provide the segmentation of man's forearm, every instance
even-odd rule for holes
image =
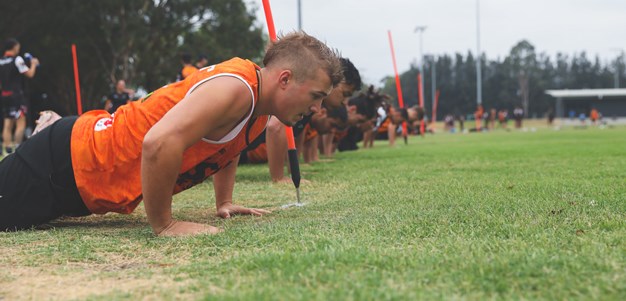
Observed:
[[[232,203],[232,196],[234,188],[236,171],[239,159],[239,154],[230,164],[218,172],[213,176],[213,182],[215,194],[216,208],[218,209],[224,204],[228,203]]]
[[[144,144],[142,155],[142,160],[141,171],[143,200],[148,220],[153,229],[157,234],[172,222],[171,208],[172,192],[182,161],[182,153],[173,148],[154,145]]]
[[[36,70],[37,67],[35,66],[31,66],[31,68],[29,68],[29,70],[24,73],[26,77],[31,78],[33,78],[35,76]]]

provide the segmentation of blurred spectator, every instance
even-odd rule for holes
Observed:
[[[505,129],[507,128],[508,120],[508,110],[504,109],[501,109],[498,114],[498,118],[500,125],[501,128]]]
[[[572,109],[571,109],[568,114],[570,119],[573,120],[574,120],[576,116],[576,112]]]
[[[550,127],[553,123],[555,116],[554,110],[551,108],[550,108],[547,113],[548,126],[549,125]]]
[[[126,104],[131,101],[134,96],[135,92],[134,90],[126,88],[125,81],[123,80],[118,80],[116,84],[115,90],[110,94],[105,102],[104,110],[105,108],[108,112],[112,114],[121,106]]]
[[[459,114],[457,117],[457,118],[459,125],[459,130],[462,134],[464,130],[464,128],[465,116],[463,114]]]
[[[187,53],[183,53],[181,57],[182,68],[177,76],[177,81],[179,81],[183,80],[188,76],[198,70],[191,62],[191,55]]]
[[[6,153],[12,153],[15,148],[21,143],[24,137],[24,131],[26,127],[26,118],[28,111],[27,100],[24,93],[24,77],[33,78],[39,64],[39,60],[31,56],[29,62],[25,61],[19,54],[21,45],[16,39],[11,38],[5,41],[4,48],[4,54],[0,61],[0,82],[2,86],[0,100],[2,104],[4,120],[3,137],[4,146]]]
[[[590,112],[590,119],[593,125],[596,125],[598,120],[599,120],[599,114],[598,110],[594,107],[593,106]]]
[[[482,129],[482,121],[484,110],[482,105],[478,105],[477,109],[474,114],[475,120],[476,131],[481,131]]]
[[[495,124],[497,112],[495,108],[491,108],[491,109],[488,116],[488,129],[491,130],[495,129]]]
[[[450,114],[449,114],[444,117],[444,127],[445,131],[450,131],[448,132],[454,133],[455,132],[454,121],[454,117]]]
[[[197,63],[196,61],[195,66],[198,70],[199,69],[206,67],[208,64],[208,59],[206,55],[200,55],[198,58]]]

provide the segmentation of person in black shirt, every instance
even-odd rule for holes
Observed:
[[[119,80],[116,84],[115,91],[109,95],[105,104],[105,110],[112,114],[121,106],[127,104],[134,97],[135,91],[131,89],[127,89],[124,80]]]
[[[26,117],[28,109],[26,99],[24,95],[24,76],[30,78],[34,77],[39,61],[37,58],[31,58],[29,67],[23,58],[18,55],[20,51],[20,44],[15,38],[7,39],[4,45],[4,55],[0,60],[0,84],[2,87],[0,98],[2,105],[3,116],[4,120],[3,141],[6,153],[12,153],[14,149],[23,141],[26,124]],[[15,132],[12,131],[15,126]]]

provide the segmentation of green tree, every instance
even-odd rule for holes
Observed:
[[[512,68],[513,76],[517,78],[519,86],[519,94],[524,113],[527,118],[529,112],[530,90],[529,81],[530,83],[530,78],[537,69],[537,61],[534,46],[526,40],[522,40],[515,45],[511,50],[508,59]]]

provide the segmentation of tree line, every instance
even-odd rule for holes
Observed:
[[[584,51],[570,56],[559,52],[554,59],[545,53],[537,53],[534,46],[524,39],[515,45],[504,59],[488,60],[483,53],[481,57],[482,87],[482,105],[487,110],[492,108],[513,110],[516,105],[524,108],[527,117],[543,117],[548,110],[554,108],[554,99],[544,92],[550,89],[582,89],[615,88],[616,72],[619,80],[618,87],[626,88],[625,63],[624,54],[609,62],[603,63],[597,56],[591,59]],[[434,67],[436,88],[440,93],[437,109],[437,119],[441,120],[447,114],[464,115],[474,112],[477,106],[476,84],[476,57],[469,51],[465,56],[459,53],[453,55],[427,56],[424,61],[424,102],[427,115],[430,116],[432,111],[432,74]],[[409,70],[400,75],[401,84],[404,102],[413,105],[418,103],[417,77],[419,70],[418,64],[412,64]],[[383,79],[382,91],[396,99],[397,95],[394,77],[389,76]]]

